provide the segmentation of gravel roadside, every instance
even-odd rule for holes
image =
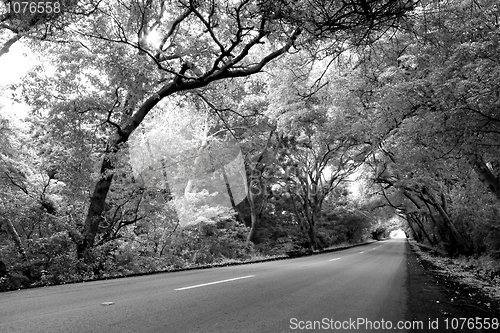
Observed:
[[[500,306],[499,302],[488,297],[481,289],[458,282],[453,276],[447,276],[439,273],[439,268],[429,261],[420,256],[418,249],[414,249],[414,245],[407,243],[408,249],[407,265],[408,269],[408,279],[407,283],[409,295],[407,311],[407,320],[421,322],[422,324],[419,328],[411,329],[410,332],[500,332]]]

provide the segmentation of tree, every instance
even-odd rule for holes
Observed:
[[[367,2],[337,3],[325,14],[325,4],[313,5],[302,3],[246,1],[232,2],[215,0],[203,3],[179,0],[174,2],[160,1],[140,1],[98,2],[89,15],[83,17],[58,37],[68,43],[52,46],[55,69],[66,82],[54,91],[65,91],[57,102],[60,111],[72,118],[74,113],[93,115],[97,121],[104,122],[107,127],[100,126],[99,135],[105,135],[98,141],[105,146],[98,178],[93,189],[84,225],[83,240],[77,248],[80,258],[92,247],[106,208],[106,199],[111,187],[115,170],[113,157],[125,147],[131,136],[160,101],[178,93],[199,89],[224,79],[244,77],[260,72],[267,64],[281,56],[294,46],[313,42],[312,37],[327,40],[339,32],[343,41],[348,40],[348,31],[357,26],[351,42],[366,40],[372,31],[376,32],[394,22],[413,5],[408,1]],[[67,84],[97,86],[92,89],[84,88],[88,95],[70,93]],[[94,68],[72,76],[83,65]],[[44,109],[52,109],[53,98],[45,101]],[[72,19],[69,12],[64,18]],[[84,77],[92,81],[80,81]],[[99,127],[95,120],[93,127]]]
[[[266,205],[269,194],[268,188],[269,182],[268,177],[274,167],[277,152],[280,146],[276,125],[267,115],[265,111],[268,107],[270,102],[268,98],[269,93],[273,91],[273,84],[269,81],[270,73],[261,73],[242,79],[230,79],[213,85],[202,90],[197,94],[208,107],[208,111],[217,119],[218,125],[214,128],[215,132],[223,133],[226,138],[237,142],[244,156],[247,182],[246,200],[233,208],[237,211],[241,222],[247,216],[245,223],[250,225],[250,231],[247,238],[247,242],[256,241],[258,226]]]
[[[24,194],[28,194],[25,174],[22,172],[20,164],[14,160],[14,152],[18,148],[14,132],[9,123],[8,119],[0,117],[0,146],[2,147],[0,151],[0,185],[2,189],[0,212],[0,227],[4,227],[8,235],[11,237],[20,256],[23,261],[27,260],[25,246],[12,220],[12,214],[9,214],[13,207],[8,203],[13,203],[18,200],[15,195],[18,195],[17,190],[21,190]]]
[[[233,7],[226,7],[219,3],[214,2],[210,5],[199,5],[193,2],[185,3],[180,2],[178,7],[170,8],[168,15],[177,12],[178,16],[169,23],[165,23],[165,17],[148,18],[154,7],[142,7],[137,4],[138,13],[131,13],[127,19],[135,25],[134,29],[128,30],[130,35],[122,35],[121,31],[125,32],[126,22],[121,21],[117,27],[120,32],[115,35],[103,34],[104,26],[97,31],[83,32],[82,34],[104,40],[109,40],[131,44],[140,52],[148,55],[148,59],[156,64],[161,72],[163,85],[148,97],[138,97],[143,102],[137,102],[137,110],[123,120],[121,126],[109,119],[109,123],[116,127],[119,136],[109,145],[101,167],[102,178],[97,182],[92,196],[85,224],[85,238],[78,251],[82,256],[92,245],[97,232],[107,195],[113,178],[111,156],[118,151],[147,115],[160,100],[177,92],[204,87],[210,83],[224,78],[245,76],[256,73],[262,69],[265,64],[281,55],[289,49],[300,33],[300,29],[288,31],[290,38],[275,49],[268,51],[266,56],[254,63],[249,55],[270,32],[267,13],[259,11],[253,3],[245,2]],[[140,33],[149,27],[158,27],[164,34],[160,43],[155,49],[144,49],[141,40],[134,44],[129,39],[133,38],[132,31]],[[202,38],[194,36],[189,26],[196,26],[202,29]],[[114,12],[118,15],[125,7],[109,8],[110,14]],[[197,54],[201,49],[207,50],[207,54]],[[237,27],[236,31],[229,31],[227,27]],[[165,8],[157,12],[162,14],[166,13]],[[194,62],[200,55],[202,60]],[[151,2],[152,6],[161,4]]]
[[[82,1],[74,0],[63,0],[50,2],[34,0],[27,1],[11,0],[3,0],[0,4],[0,34],[3,44],[0,44],[0,57],[9,52],[10,48],[17,42],[22,39],[28,39],[38,41],[50,40],[60,42],[59,38],[62,32],[66,31],[70,25],[91,14],[97,10],[101,1],[95,0],[86,0]]]
[[[317,248],[316,229],[322,214],[322,207],[325,199],[361,165],[371,149],[368,139],[369,125],[360,119],[362,106],[346,88],[346,79],[335,74],[334,70],[343,71],[336,68],[326,72],[319,71],[313,67],[310,71],[302,70],[280,72],[279,81],[275,83],[278,88],[272,95],[273,101],[270,106],[270,114],[274,116],[281,134],[282,148],[278,158],[281,178],[278,183],[283,193],[289,196],[294,208],[298,221],[307,232],[311,248]],[[311,86],[321,80],[325,82],[318,84],[321,88],[312,94],[307,93]],[[295,75],[300,75],[301,80],[292,80]],[[283,77],[289,78],[283,81]]]
[[[379,131],[373,138],[377,166],[374,171],[379,193],[391,205],[407,218],[409,225],[421,240],[440,246],[445,244],[450,253],[470,253],[473,246],[469,237],[475,227],[461,219],[458,213],[460,209],[452,199],[452,194],[466,190],[463,179],[471,179],[471,170],[495,197],[498,186],[498,86],[497,82],[498,60],[496,27],[498,10],[492,1],[441,1],[437,2],[423,2],[403,30],[396,31],[390,40],[384,36],[359,56],[359,94],[373,122]],[[481,195],[484,206],[490,208],[490,199]]]

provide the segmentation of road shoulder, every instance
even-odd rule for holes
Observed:
[[[500,309],[499,304],[490,299],[479,290],[459,283],[450,278],[438,274],[435,266],[419,257],[407,242],[407,260],[408,278],[407,283],[408,291],[407,320],[422,321],[424,328],[420,330],[412,330],[412,332],[493,332],[498,330],[475,329],[480,325],[475,323],[471,325],[472,329],[467,328],[467,323],[464,328],[459,318],[480,318],[479,322],[483,323],[486,318],[496,318],[500,321]]]

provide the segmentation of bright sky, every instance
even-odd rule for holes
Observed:
[[[24,104],[15,103],[11,98],[11,94],[8,88],[10,84],[20,83],[21,77],[37,62],[34,58],[29,56],[30,51],[23,46],[21,42],[18,42],[13,45],[8,53],[0,57],[0,105],[2,105],[2,113],[10,118],[17,119],[25,117],[29,109],[28,106]]]
[[[20,78],[37,62],[33,59],[27,55],[31,52],[25,48],[19,41],[13,45],[8,53],[0,57],[0,86],[2,89],[6,89],[2,86],[9,84],[19,82]]]
[[[391,231],[390,236],[392,238],[406,238],[406,236],[403,230],[402,229],[399,229]]]

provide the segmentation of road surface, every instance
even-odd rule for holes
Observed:
[[[404,239],[393,239],[335,252],[287,260],[218,268],[161,274],[0,293],[0,332],[10,333],[103,332],[110,333],[147,332],[205,332],[387,332],[387,325],[392,325],[391,332],[404,332],[408,330],[397,329],[398,322],[405,320],[407,295],[406,280],[406,247]]]

